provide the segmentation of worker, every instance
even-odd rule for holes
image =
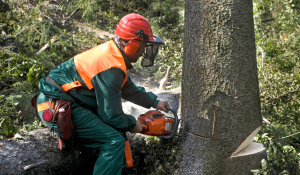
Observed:
[[[112,40],[77,55],[62,64],[58,65],[56,69],[50,71],[49,76],[41,79],[39,84],[40,92],[37,98],[37,111],[41,119],[50,127],[49,123],[44,121],[42,116],[44,111],[49,108],[53,108],[55,100],[61,99],[66,100],[71,102],[71,116],[76,139],[84,146],[98,151],[98,157],[95,163],[93,173],[95,175],[109,174],[110,175],[121,175],[124,158],[125,138],[119,133],[129,131],[132,133],[137,133],[142,131],[141,123],[132,116],[124,113],[122,109],[121,98],[132,102],[143,107],[148,108],[152,107],[163,111],[168,112],[165,107],[170,105],[167,101],[161,101],[157,100],[157,96],[151,92],[146,92],[144,88],[135,85],[126,71],[133,68],[131,63],[135,63],[142,54],[143,56],[141,63],[143,67],[152,66],[160,45],[164,45],[164,43],[158,36],[153,35],[151,27],[148,21],[142,16],[138,14],[132,13],[123,17],[117,26],[115,31],[116,37]]]

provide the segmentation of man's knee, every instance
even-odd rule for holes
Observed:
[[[112,139],[111,142],[112,145],[117,148],[124,148],[125,146],[125,138],[120,134],[119,136]]]

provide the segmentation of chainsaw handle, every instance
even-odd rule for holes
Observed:
[[[142,131],[146,130],[147,132],[148,130],[148,125],[141,125],[142,127]]]
[[[175,135],[176,135],[177,130],[179,122],[178,124],[178,118],[177,114],[173,109],[169,107],[165,107],[166,109],[172,112],[175,118],[174,119],[174,125],[172,129],[172,133],[169,135],[163,136],[159,136],[163,139],[169,139],[173,137]]]

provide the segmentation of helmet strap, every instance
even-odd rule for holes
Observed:
[[[116,37],[115,40],[115,41],[123,50],[128,44],[129,43],[125,41],[119,37]],[[120,39],[121,39],[121,40],[120,41]],[[123,49],[123,47],[124,47],[124,48]]]
[[[141,29],[140,29],[136,32],[134,33],[138,36],[137,37],[141,36],[143,38],[147,41],[149,40],[148,35],[144,33],[145,32]]]

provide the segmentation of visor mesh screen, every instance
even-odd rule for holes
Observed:
[[[144,55],[143,54],[143,59],[141,63],[141,66],[144,67],[149,67],[153,66],[154,62],[154,60],[158,52],[159,46],[160,45],[150,45],[152,46],[147,46],[146,49],[146,51]]]

